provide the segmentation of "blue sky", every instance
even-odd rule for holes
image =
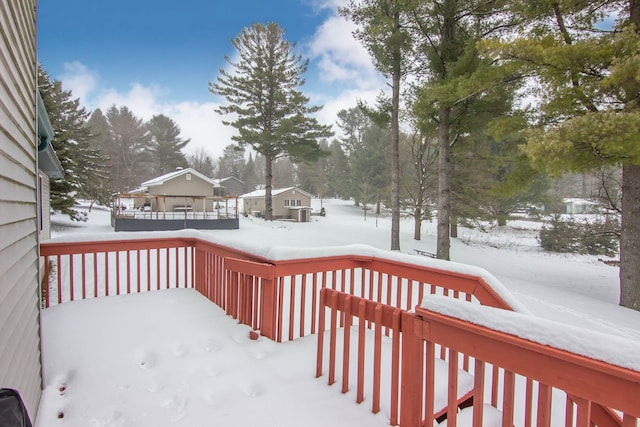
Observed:
[[[365,50],[352,36],[353,25],[337,15],[337,7],[345,0],[286,0],[278,1],[252,0],[236,1],[194,0],[176,1],[126,0],[95,1],[77,0],[40,0],[38,4],[38,53],[40,62],[53,78],[61,80],[65,89],[71,90],[87,109],[126,105],[144,120],[161,113],[174,119],[182,129],[182,136],[193,140],[187,147],[188,153],[202,147],[217,157],[231,140],[232,128],[223,126],[214,109],[219,101],[208,90],[208,82],[215,80],[220,67],[226,66],[224,55],[235,55],[231,40],[245,27],[257,22],[277,21],[286,31],[286,39],[297,44],[297,51],[311,62],[302,91],[311,98],[311,103],[326,106],[317,116],[321,122],[332,124],[338,111],[355,105],[357,99],[373,101],[380,90],[385,89],[385,82],[375,71]]]

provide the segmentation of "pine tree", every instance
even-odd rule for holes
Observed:
[[[455,0],[444,0],[436,4],[429,2],[414,2],[414,20],[416,51],[419,56],[415,59],[422,67],[421,75],[416,76],[425,82],[420,86],[417,114],[422,117],[426,128],[429,121],[437,136],[439,151],[437,250],[437,258],[450,259],[450,237],[452,217],[452,192],[453,178],[452,147],[458,143],[465,132],[462,128],[468,120],[473,119],[473,103],[493,95],[494,90],[506,82],[516,80],[508,67],[499,67],[489,58],[481,58],[476,45],[483,38],[506,31],[512,24],[511,16],[501,12],[505,1],[477,2],[462,2]]]
[[[151,138],[151,143],[148,149],[151,172],[156,176],[162,175],[175,170],[179,167],[185,167],[187,163],[186,159],[181,150],[190,142],[190,139],[184,139],[180,137],[181,130],[177,124],[170,118],[164,115],[160,114],[152,117],[147,124]]]
[[[640,126],[640,54],[640,0],[619,1],[603,0],[596,2],[562,2],[546,0],[535,2],[512,0],[510,4],[512,12],[522,18],[527,30],[505,43],[499,40],[487,44],[492,57],[506,63],[517,63],[524,72],[535,76],[534,87],[541,100],[539,114],[534,118],[537,126],[528,136],[526,151],[538,166],[555,173],[566,171],[580,172],[599,169],[604,166],[622,166],[622,215],[620,249],[620,305],[640,311],[640,259],[637,254],[640,243],[640,145],[637,140]],[[603,20],[615,16],[616,21],[612,29],[603,28]]]
[[[229,144],[224,148],[222,157],[218,160],[218,174],[219,178],[233,177],[241,179],[242,172],[245,163],[244,158],[245,152],[244,148],[234,144]]]
[[[98,185],[105,179],[104,159],[98,150],[91,147],[90,142],[93,135],[86,122],[88,114],[84,108],[80,107],[79,99],[73,99],[71,91],[63,90],[61,82],[50,78],[47,72],[39,65],[38,70],[38,86],[54,130],[53,146],[64,170],[65,174],[64,178],[59,180],[52,180],[50,184],[51,208],[69,216],[72,220],[80,220],[85,219],[73,208],[76,204],[77,199],[89,186]]]
[[[90,146],[100,154],[100,163],[99,168],[95,171],[100,171],[100,175],[88,180],[81,190],[81,196],[90,201],[89,212],[95,202],[107,206],[111,203],[113,191],[110,186],[109,181],[109,159],[105,153],[108,146],[109,134],[109,128],[107,120],[100,109],[96,109],[91,115],[87,123],[91,133],[91,137],[89,141]]]
[[[350,171],[349,162],[348,158],[343,150],[342,145],[338,140],[333,140],[329,147],[330,156],[327,159],[327,197],[339,197],[347,200],[351,194],[352,179]]]
[[[246,192],[250,192],[256,189],[260,181],[259,180],[256,173],[256,165],[253,159],[253,153],[249,153],[249,158],[246,163],[243,170],[241,179],[244,183],[244,188],[242,189]]]
[[[399,136],[400,88],[401,80],[407,71],[409,63],[408,59],[413,46],[407,30],[407,21],[411,14],[411,2],[395,0],[351,0],[348,6],[340,9],[341,14],[353,20],[360,28],[353,33],[368,49],[378,70],[391,80],[392,93],[391,98],[390,124],[391,194],[392,224],[391,229],[391,250],[400,250],[399,236],[400,232],[400,173]]]
[[[143,121],[135,116],[132,111],[125,106],[118,108],[114,105],[107,110],[106,116],[109,126],[109,146],[107,151],[111,164],[111,188],[119,192],[125,192],[137,188],[142,182],[155,176],[151,168],[147,150],[151,142],[151,136],[147,127]]]
[[[266,24],[257,24],[244,28],[232,42],[239,56],[238,62],[233,62],[227,55],[226,60],[235,69],[231,71],[221,70],[216,82],[209,85],[211,93],[226,98],[227,105],[217,108],[220,114],[236,114],[236,119],[225,123],[238,129],[238,134],[232,138],[241,145],[249,145],[265,158],[265,219],[272,220],[272,167],[275,160],[282,157],[310,160],[316,159],[326,154],[319,147],[318,139],[331,135],[330,127],[321,125],[310,115],[320,110],[318,106],[307,107],[309,99],[297,88],[303,85],[302,75],[307,71],[308,61],[302,61],[301,56],[293,53],[294,46],[284,39],[284,32],[276,22]]]

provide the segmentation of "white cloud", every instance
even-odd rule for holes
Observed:
[[[309,54],[312,58],[320,58],[318,63],[321,79],[327,82],[348,82],[359,88],[367,88],[380,85],[380,76],[373,65],[369,54],[359,41],[358,42],[352,34],[356,27],[353,23],[340,16],[336,12],[325,21],[316,31],[312,39],[308,44]]]
[[[88,94],[96,88],[98,79],[97,74],[91,71],[83,64],[77,61],[66,63],[63,64],[64,72],[61,78],[64,84],[66,90],[71,90],[75,98],[80,98],[81,102],[85,101]]]
[[[182,137],[191,139],[190,143],[184,148],[187,153],[195,152],[199,147],[205,149],[215,158],[221,155],[225,146],[231,143],[231,136],[236,132],[233,128],[223,125],[221,117],[214,111],[216,104],[187,101],[175,103],[161,101],[168,92],[159,86],[148,86],[138,83],[133,83],[128,91],[122,92],[112,88],[108,88],[98,91],[97,85],[98,75],[79,62],[64,65],[67,72],[61,78],[65,90],[71,90],[74,97],[80,98],[82,105],[91,111],[99,107],[104,112],[114,104],[118,107],[126,106],[138,117],[144,120],[149,120],[153,115],[163,114],[174,120],[180,128]]]

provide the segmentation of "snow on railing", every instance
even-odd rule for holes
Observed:
[[[186,230],[178,232],[126,233],[121,241],[113,233],[90,237],[76,237],[70,240],[56,239],[40,244],[47,280],[43,290],[44,306],[79,299],[180,287],[194,288],[225,310],[230,315],[276,341],[291,340],[317,332],[319,292],[325,287],[408,310],[416,305],[428,294],[439,294],[501,308],[514,307],[527,312],[495,278],[482,269],[448,262],[379,250],[361,245],[316,249],[261,248],[212,238],[211,234]]]
[[[574,426],[636,426],[640,415],[640,363],[636,357],[640,352],[640,343],[620,337],[614,337],[522,314],[449,300],[434,296],[426,299],[416,312],[403,315],[402,329],[414,332],[403,337],[403,395],[414,395],[401,410],[401,426],[432,425],[433,392],[433,362],[437,346],[448,347],[449,379],[446,385],[449,395],[456,395],[459,382],[455,381],[458,359],[462,355],[470,358],[474,380],[472,393],[474,405],[461,411],[454,405],[448,405],[446,416],[448,427],[457,424],[478,426],[492,418],[503,425]],[[426,378],[426,390],[423,394],[423,378]],[[490,396],[485,397],[486,390],[490,390]]]

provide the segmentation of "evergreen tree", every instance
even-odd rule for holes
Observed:
[[[190,142],[190,139],[184,139],[179,136],[181,132],[179,126],[170,118],[161,114],[159,115],[154,115],[147,124],[151,139],[151,143],[148,149],[149,153],[150,171],[154,176],[159,176],[175,170],[179,167],[184,167],[188,165],[185,157],[181,150]]]
[[[349,166],[349,160],[342,148],[342,144],[337,140],[333,140],[329,148],[330,155],[327,159],[327,197],[339,197],[344,199],[348,199],[352,192],[352,179]]]
[[[400,86],[401,80],[408,67],[408,58],[412,49],[412,41],[407,30],[407,22],[412,13],[411,2],[395,0],[351,0],[348,6],[340,9],[341,14],[351,19],[361,27],[354,34],[368,49],[378,70],[391,80],[392,93],[391,98],[390,124],[391,192],[392,225],[391,230],[391,250],[400,250],[399,236],[400,232],[400,195],[399,134]]]
[[[640,145],[637,140],[640,126],[640,60],[640,0],[583,2],[575,1],[560,2],[548,0],[533,2],[511,0],[511,10],[523,19],[527,30],[505,43],[499,40],[486,44],[492,49],[491,56],[506,64],[517,63],[525,73],[532,73],[536,78],[534,87],[541,100],[540,114],[535,117],[537,126],[529,135],[526,150],[537,165],[555,173],[565,171],[582,172],[608,166],[622,166],[622,216],[620,250],[620,305],[640,311],[640,258],[637,251],[640,246]],[[603,28],[604,18],[617,17],[612,29]]]
[[[84,108],[80,107],[79,99],[73,99],[71,91],[63,90],[61,82],[50,78],[47,72],[39,65],[38,70],[38,86],[54,130],[53,146],[64,170],[65,174],[64,178],[50,181],[50,201],[52,209],[68,215],[72,220],[80,220],[84,219],[73,208],[76,204],[76,199],[90,186],[103,182],[105,177],[104,160],[99,151],[91,147],[90,142],[92,135],[91,130],[87,125],[88,114]]]
[[[415,9],[413,15],[415,21],[411,27],[416,28],[414,34],[418,63],[422,64],[422,75],[417,76],[424,81],[420,88],[417,114],[424,120],[423,130],[432,127],[438,140],[439,153],[437,249],[437,258],[450,259],[450,239],[452,212],[451,196],[453,183],[452,148],[465,133],[461,128],[468,120],[473,118],[473,104],[483,98],[492,96],[495,89],[505,82],[515,80],[508,67],[498,67],[490,58],[482,59],[475,44],[484,38],[504,31],[512,25],[511,16],[502,12],[504,1],[479,2],[462,2],[455,0],[443,0],[437,3],[425,2],[412,3]]]
[[[151,142],[151,136],[147,127],[143,121],[135,116],[132,111],[125,106],[118,108],[114,105],[107,110],[106,118],[109,124],[109,145],[107,153],[111,162],[111,188],[119,192],[125,192],[137,188],[142,182],[155,176],[151,169],[147,149]]]
[[[272,182],[273,188],[284,188],[298,185],[296,168],[289,158],[278,158],[273,164],[273,175]]]
[[[389,143],[390,136],[388,129],[384,129],[372,123],[369,127],[364,131],[361,147],[352,154],[353,174],[354,179],[358,184],[358,196],[360,200],[370,203],[376,202],[376,212],[380,214],[380,205],[383,200],[389,201],[390,163],[389,159],[391,150]]]
[[[244,184],[244,192],[250,192],[256,189],[260,181],[257,176],[256,171],[256,165],[253,159],[253,153],[249,153],[249,158],[245,165],[243,170],[241,179]]]
[[[364,142],[364,134],[371,125],[371,120],[360,107],[354,107],[346,110],[341,110],[338,112],[336,125],[342,130],[342,136],[339,140],[341,144],[340,150],[333,146],[332,153],[336,156],[335,159],[336,164],[334,173],[339,173],[345,181],[339,182],[334,180],[333,187],[342,197],[347,198],[353,197],[357,207],[359,203],[359,191],[358,182],[356,178],[354,161],[356,157],[355,153],[362,149]],[[346,162],[345,166],[341,164],[343,158]],[[341,171],[344,167],[348,171]]]
[[[318,196],[323,199],[327,190],[327,184],[328,166],[330,162],[329,156],[317,160],[316,162],[302,162],[296,163],[296,173],[298,186],[305,191]],[[329,152],[328,142],[325,140],[321,140],[320,145],[322,150]]]
[[[224,148],[222,157],[218,160],[218,174],[219,178],[234,177],[240,179],[245,165],[244,154],[245,156],[245,149],[237,145],[229,144]]]
[[[232,42],[239,56],[238,62],[233,62],[227,55],[226,60],[235,69],[229,72],[221,68],[216,83],[210,83],[210,90],[213,94],[224,97],[228,104],[216,110],[221,114],[235,114],[236,118],[227,124],[237,128],[239,134],[232,138],[241,145],[249,145],[265,158],[265,219],[272,220],[272,163],[279,158],[288,156],[297,159],[314,160],[326,154],[319,147],[318,139],[331,135],[330,127],[321,125],[309,115],[319,111],[319,106],[307,106],[309,99],[297,88],[303,85],[302,75],[307,71],[308,61],[302,61],[301,56],[293,53],[293,47],[284,37],[284,32],[276,22],[266,24],[255,24],[245,28]]]
[[[89,212],[95,202],[107,206],[111,204],[113,192],[109,182],[109,173],[108,173],[110,161],[106,154],[109,138],[109,127],[106,118],[100,109],[96,109],[90,116],[87,124],[92,135],[89,141],[91,148],[100,153],[101,159],[99,171],[102,171],[99,177],[93,177],[98,179],[89,179],[81,191],[82,197],[91,201]]]

